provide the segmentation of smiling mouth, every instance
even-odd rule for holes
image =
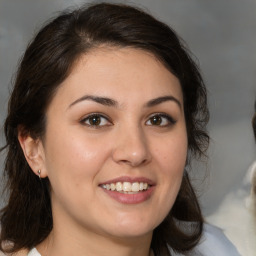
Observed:
[[[108,190],[112,191],[116,191],[120,193],[129,194],[133,194],[141,192],[148,190],[148,189],[152,186],[147,183],[143,182],[115,182],[117,183],[104,184],[100,185],[102,188]]]

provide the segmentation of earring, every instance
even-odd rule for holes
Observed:
[[[40,180],[41,178],[40,173],[41,175],[41,170],[39,168],[38,172],[38,176]]]

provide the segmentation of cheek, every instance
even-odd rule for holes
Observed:
[[[102,141],[100,142],[94,138],[87,137],[82,133],[77,133],[74,135],[70,135],[71,133],[62,130],[58,130],[58,133],[54,134],[49,134],[47,141],[46,160],[46,169],[47,169],[49,178],[57,178],[53,176],[61,176],[60,181],[65,179],[70,182],[72,180],[78,184],[83,180],[83,177],[93,177],[99,170],[102,163],[107,155],[107,148],[102,146]]]
[[[174,136],[160,145],[156,151],[156,156],[155,157],[157,160],[159,168],[159,174],[161,177],[161,185],[163,188],[162,192],[163,198],[169,202],[168,205],[172,205],[180,188],[181,183],[186,162],[187,154],[187,140],[186,133],[180,135]]]
[[[162,170],[167,174],[171,175],[171,176],[175,175],[179,175],[179,173],[183,173],[186,162],[187,154],[187,140],[185,136],[181,137],[183,138],[177,139],[175,138],[160,145],[158,152],[158,161],[162,166]]]
[[[158,177],[158,194],[155,205],[158,205],[161,210],[159,213],[159,222],[157,225],[164,219],[169,212],[173,205],[175,201],[180,188],[183,176],[184,169],[186,161],[187,151],[187,141],[186,136],[176,137],[175,135],[173,138],[165,139],[162,144],[158,144],[158,146],[155,150],[154,158],[157,159],[157,163],[158,167],[157,169]]]

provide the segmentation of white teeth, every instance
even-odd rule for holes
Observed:
[[[128,182],[118,182],[116,183],[106,184],[102,185],[103,188],[108,190],[121,192],[122,193],[135,193],[140,191],[147,190],[149,187],[150,186],[146,183],[142,182],[132,182],[134,183]]]
[[[140,189],[139,183],[137,182],[133,183],[132,182],[131,190],[134,192],[138,192]]]
[[[123,191],[128,192],[132,191],[131,190],[132,185],[131,184],[130,182],[124,182],[123,185]]]
[[[116,185],[116,190],[118,191],[122,191],[123,190],[123,186],[121,182],[117,182]]]

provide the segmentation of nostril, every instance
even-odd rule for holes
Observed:
[[[129,130],[119,129],[119,133],[117,134],[116,139],[118,136],[118,140],[116,140],[116,144],[115,144],[113,149],[112,156],[114,161],[119,163],[126,164],[132,166],[136,166],[147,163],[151,158],[150,150],[149,150],[147,138],[146,139],[145,135],[142,130],[137,127],[133,127],[129,126]]]
[[[126,150],[120,150],[116,149],[113,153],[113,159],[114,161],[122,164],[126,164],[134,167],[135,166],[143,165],[143,164],[147,163],[150,159],[151,158],[149,152],[146,151],[148,150],[142,151],[133,152],[131,153],[128,149]]]

